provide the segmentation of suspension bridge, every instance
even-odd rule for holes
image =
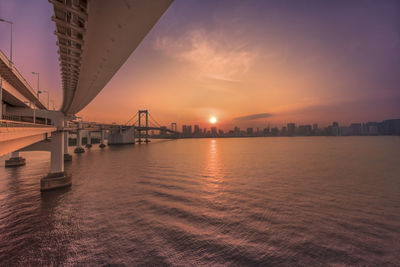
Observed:
[[[153,139],[154,138],[175,139],[179,137],[179,132],[177,131],[176,122],[171,123],[171,128],[167,128],[166,126],[162,126],[147,110],[140,110],[126,122],[126,125],[134,128],[137,134],[137,142],[140,143],[144,142],[147,143],[149,142],[149,131],[159,131],[159,136],[152,134]]]

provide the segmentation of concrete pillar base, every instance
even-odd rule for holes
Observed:
[[[21,157],[13,157],[7,160],[5,160],[5,167],[14,167],[21,166],[26,164],[26,159]]]
[[[65,172],[59,172],[57,173],[50,173],[46,176],[41,179],[40,183],[41,189],[40,187],[41,192],[59,188],[68,187],[72,185],[72,176],[68,174]]]
[[[99,145],[100,148],[102,148],[106,147],[106,145],[102,143],[102,144]]]
[[[84,153],[85,152],[84,148],[80,147],[76,147],[74,151],[74,153]]]
[[[86,148],[91,148],[92,146],[92,144],[86,144]]]
[[[72,155],[68,153],[65,153],[64,156],[64,161],[72,161]]]

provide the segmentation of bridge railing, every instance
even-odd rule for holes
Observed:
[[[42,124],[26,122],[17,121],[11,120],[7,120],[1,119],[0,122],[0,127],[37,127],[44,127],[53,128],[56,126],[50,125]]]
[[[29,123],[39,125],[46,125],[46,120],[45,120],[42,122],[41,122],[38,120],[34,123],[24,120],[24,116],[8,115],[3,115],[0,119],[0,120],[9,121],[20,123]],[[51,126],[50,124],[47,125]]]
[[[31,100],[35,103],[36,106],[42,106],[42,108],[47,109],[46,105],[43,103],[37,95],[37,93],[20,73],[16,68],[13,63],[9,60],[5,54],[0,50],[0,61],[2,65],[8,66],[8,69],[9,67],[11,73],[21,82],[27,91],[30,95]],[[25,97],[30,98],[25,95]]]

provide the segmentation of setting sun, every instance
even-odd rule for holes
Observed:
[[[210,123],[215,124],[217,122],[217,118],[216,117],[212,117],[209,119]]]

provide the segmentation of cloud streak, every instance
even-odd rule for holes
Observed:
[[[267,118],[273,116],[273,114],[269,113],[261,113],[257,114],[253,114],[239,117],[234,118],[235,121],[246,121],[255,120],[263,118]]]
[[[195,67],[196,72],[200,73],[203,77],[226,81],[237,82],[241,80],[241,77],[249,71],[255,59],[255,53],[246,49],[246,45],[233,42],[221,41],[222,37],[212,33],[207,33],[202,29],[190,30],[185,34],[177,38],[165,36],[157,38],[155,44],[155,48],[163,52]]]

